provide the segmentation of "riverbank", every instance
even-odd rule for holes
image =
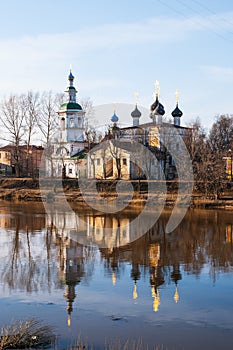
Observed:
[[[57,179],[45,179],[41,180],[28,178],[0,178],[0,200],[30,202],[59,202],[59,199],[65,194],[67,201],[85,205],[86,203],[79,188],[78,180],[68,179],[63,180]],[[190,204],[191,207],[202,208],[214,208],[233,209],[233,196],[225,196],[225,198],[223,193],[221,198],[216,199],[214,196],[206,196],[202,193],[193,193]],[[99,196],[99,200],[93,192],[93,187],[88,185],[92,181],[88,181],[85,190],[85,196],[91,198],[95,198],[96,201],[106,199],[110,201],[117,198],[116,185],[117,182],[111,181],[97,181],[97,188]],[[146,181],[133,181],[132,184],[134,192],[133,197],[130,204],[134,206],[142,206],[146,203],[148,194],[147,193],[148,187]],[[166,183],[167,192],[166,193],[166,201],[165,205],[171,207],[175,204],[177,197],[178,183],[170,181]],[[158,195],[158,190],[160,186],[156,186],[153,204],[154,203],[159,200],[164,200],[164,194]],[[188,197],[185,193],[180,204],[186,204]],[[124,196],[128,195],[127,190],[121,192],[122,196],[122,201],[124,201]],[[161,188],[166,184],[161,182]]]

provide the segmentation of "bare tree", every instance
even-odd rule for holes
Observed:
[[[19,95],[11,95],[10,97],[4,100],[1,105],[1,110],[0,121],[5,130],[7,134],[5,139],[11,142],[13,149],[13,156],[15,168],[15,172],[17,177],[20,175],[20,149],[19,147],[24,135],[24,131],[26,116],[26,107],[25,100],[23,95],[17,96]]]
[[[81,105],[83,110],[85,113],[85,133],[88,133],[89,130],[93,128],[95,122],[93,118],[94,116],[94,109],[92,99],[91,101],[90,97],[85,97],[80,100],[80,105]]]
[[[196,189],[204,192],[206,196],[213,195],[217,198],[219,197],[225,177],[225,162],[224,157],[233,145],[233,118],[224,115],[217,117],[216,121],[211,128],[208,136],[197,118],[192,124],[192,143],[191,152],[195,183]]]
[[[217,117],[216,122],[212,125],[209,136],[209,141],[211,149],[214,153],[219,153],[219,152],[223,153],[229,150],[233,145],[233,117],[228,115],[221,115]]]
[[[52,91],[44,92],[41,97],[40,102],[40,112],[37,116],[37,124],[42,135],[45,148],[45,154],[46,158],[50,163],[51,172],[51,176],[53,176],[53,167],[52,152],[53,154],[52,138],[57,130],[58,128],[58,121],[57,112],[61,103],[63,102],[63,98],[61,94],[53,94]]]
[[[59,94],[55,94],[55,95],[50,91],[48,92],[44,92],[41,97],[40,104],[40,112],[37,116],[37,124],[42,134],[44,143],[46,148],[48,149],[51,143],[51,139],[58,126],[58,123],[57,112],[59,108],[59,105],[61,101],[61,95]]]
[[[120,179],[121,177],[121,165],[122,151],[122,147],[121,149],[120,144],[118,147],[119,142],[118,144],[114,141],[110,143],[110,147],[109,148],[111,156],[112,156],[114,160],[115,158],[115,162],[117,171],[117,179]]]
[[[39,92],[35,93],[32,91],[28,91],[28,92],[25,96],[25,105],[26,109],[25,120],[27,136],[27,145],[28,149],[31,143],[31,139],[33,134],[34,134],[37,120],[39,113],[40,104],[39,99]]]
[[[26,161],[26,167],[27,175],[29,175],[29,150],[30,148],[32,135],[34,134],[36,125],[37,125],[37,118],[39,114],[39,110],[40,106],[39,101],[39,93],[35,93],[31,91],[30,91],[24,96],[25,100],[24,104],[26,109],[25,118],[25,124],[26,138],[27,136],[26,142],[27,146]],[[33,171],[35,169],[32,169],[32,173]]]
[[[216,122],[212,126],[208,139],[208,143],[210,163],[207,169],[208,177],[211,184],[212,189],[215,193],[216,197],[218,197],[222,189],[223,181],[226,177],[224,156],[227,156],[227,154],[233,145],[233,117],[228,115],[222,115],[217,117]]]

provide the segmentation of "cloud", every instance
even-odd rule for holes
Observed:
[[[208,66],[201,66],[201,70],[210,78],[215,81],[225,83],[232,83],[233,81],[233,67],[228,67],[220,66],[210,65]]]
[[[137,45],[140,53],[141,45],[148,45],[148,52],[151,52],[150,48],[152,47],[155,53],[165,45],[187,40],[191,33],[209,30],[227,31],[233,28],[231,21],[233,13],[220,14],[222,15],[209,16],[205,18],[196,16],[182,19],[178,19],[161,17],[154,17],[139,22],[106,24],[93,27],[89,26],[73,32],[32,36],[27,36],[6,40],[0,40],[1,49],[0,64],[0,74],[1,78],[0,87],[0,95],[3,92],[25,91],[25,89],[51,89],[58,81],[49,81],[49,75],[55,77],[62,66],[67,66],[70,62],[82,60],[86,56],[91,62],[95,61],[95,56],[100,52],[104,52],[106,57],[108,52],[114,51],[117,56],[121,51]],[[103,85],[107,86],[110,82],[102,81]]]

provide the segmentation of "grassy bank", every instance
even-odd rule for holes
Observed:
[[[79,188],[78,180],[72,179],[66,179],[61,181],[60,179],[44,179],[40,181],[38,179],[24,178],[0,178],[0,199],[12,201],[38,202],[45,201],[59,201],[59,197],[65,193],[67,201],[85,205],[85,202]],[[218,208],[231,209],[233,206],[233,192],[224,194],[223,192],[221,198],[217,198],[213,195],[207,195],[198,191],[192,193],[192,197],[190,207],[209,208]],[[155,205],[159,198],[164,199],[164,193],[159,194],[160,188],[166,188],[166,206],[173,206],[177,198],[178,184],[176,181],[167,181],[166,183],[162,182],[154,182],[155,185],[154,190],[155,195],[154,200]],[[96,182],[96,186],[99,196],[96,200],[100,200],[104,198],[108,200],[113,200],[117,198],[116,185],[118,181],[101,180]],[[148,193],[148,185],[147,181],[131,181],[131,183],[134,193],[131,204],[140,206],[146,204]],[[86,182],[85,195],[93,198],[92,180]],[[127,189],[121,193],[123,201],[124,199],[124,195],[128,195]],[[186,198],[185,192],[183,198],[185,203]]]

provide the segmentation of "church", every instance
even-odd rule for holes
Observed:
[[[66,90],[66,102],[61,105],[58,112],[59,118],[59,128],[57,136],[53,143],[53,153],[47,161],[47,175],[56,177],[73,178],[120,179],[134,179],[147,178],[145,168],[145,162],[151,179],[161,179],[165,178],[171,180],[177,178],[176,162],[177,158],[182,156],[182,144],[189,149],[191,147],[192,135],[192,129],[181,126],[181,119],[183,114],[178,105],[178,93],[176,97],[176,105],[171,114],[173,121],[170,123],[165,120],[165,110],[160,100],[160,89],[157,81],[156,85],[155,100],[150,108],[150,112],[147,123],[140,123],[141,113],[137,104],[131,114],[132,125],[128,127],[119,127],[119,119],[115,110],[111,119],[111,125],[108,131],[99,143],[91,144],[85,137],[85,113],[76,99],[77,90],[74,85],[74,77],[71,70],[68,77],[69,85]],[[154,157],[144,156],[143,147],[148,150],[147,154],[151,153]]]
[[[77,178],[81,175],[78,173],[77,158],[75,156],[85,149],[88,144],[85,140],[85,132],[84,123],[85,113],[80,104],[77,103],[76,98],[77,91],[74,85],[74,77],[70,69],[70,72],[68,79],[69,85],[65,91],[66,95],[66,102],[61,105],[58,112],[59,122],[58,130],[52,142],[52,146],[53,151],[51,155],[47,156],[46,161],[46,174],[50,177],[64,177]]]

